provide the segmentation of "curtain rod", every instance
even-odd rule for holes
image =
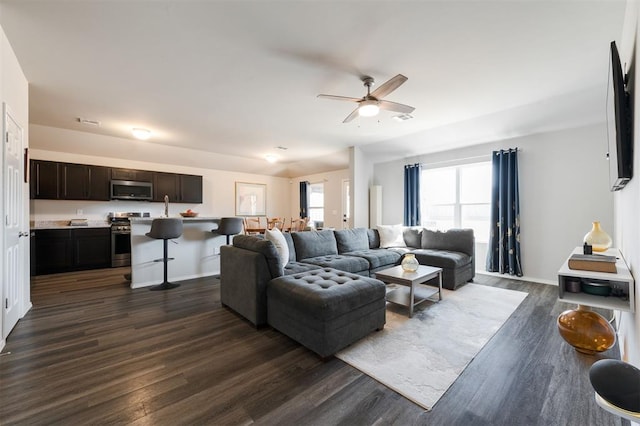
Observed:
[[[429,163],[423,162],[419,162],[423,166],[433,166],[437,165],[456,164],[464,164],[466,163],[477,162],[473,160],[481,160],[490,161],[492,156],[491,154],[485,154],[485,155],[469,157],[447,160],[436,162]],[[481,161],[476,161],[479,162]]]

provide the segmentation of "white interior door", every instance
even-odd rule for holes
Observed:
[[[24,212],[23,197],[24,156],[23,137],[23,130],[13,117],[5,103],[4,110],[4,164],[3,168],[4,178],[4,191],[5,196],[3,213],[4,219],[4,268],[3,291],[4,299],[2,305],[3,309],[2,336],[6,337],[16,324],[21,315],[21,305],[23,284],[25,279],[26,268],[24,266],[26,242],[29,232],[22,232]]]

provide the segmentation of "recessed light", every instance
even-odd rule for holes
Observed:
[[[151,134],[149,130],[141,128],[133,128],[132,131],[133,136],[138,139],[142,140],[146,140],[150,138]]]
[[[265,160],[269,162],[269,163],[273,163],[277,162],[278,159],[277,156],[276,156],[272,154],[268,154],[264,156]]]

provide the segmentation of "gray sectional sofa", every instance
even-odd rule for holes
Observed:
[[[374,278],[375,272],[399,264],[405,253],[414,253],[421,264],[443,268],[443,287],[453,289],[472,280],[475,274],[474,243],[473,231],[469,229],[456,229],[445,232],[437,232],[416,228],[406,228],[403,233],[404,247],[380,247],[380,235],[376,229],[355,228],[346,230],[328,230],[285,233],[284,237],[289,251],[288,262],[283,266],[275,245],[261,236],[236,235],[231,245],[221,247],[221,302],[244,317],[256,326],[268,324],[313,350],[322,356],[330,355],[371,332],[384,326],[384,284]],[[331,306],[341,306],[339,311],[332,310]]]

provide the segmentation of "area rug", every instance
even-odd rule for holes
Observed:
[[[443,290],[443,300],[437,303],[423,302],[411,319],[407,317],[407,308],[387,303],[386,324],[384,330],[374,333],[338,353],[337,357],[424,408],[430,410],[483,347],[500,328],[525,298],[528,293],[473,284],[468,284],[455,291]]]

